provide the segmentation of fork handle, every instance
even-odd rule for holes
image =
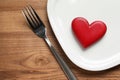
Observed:
[[[69,80],[77,80],[75,76],[70,69],[66,63],[63,59],[58,53],[52,45],[50,41],[46,36],[44,39],[45,41],[48,45],[52,53],[57,61],[64,72],[68,79]]]

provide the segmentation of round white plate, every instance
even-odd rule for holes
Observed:
[[[60,44],[68,58],[76,65],[81,68],[86,70],[93,71],[98,71],[105,70],[120,64],[120,23],[120,0],[48,0],[47,10],[48,12],[48,16],[53,30]],[[93,45],[89,48],[85,50],[83,50],[79,43],[76,39],[72,31],[71,27],[71,23],[74,18],[76,18],[77,17],[83,17],[85,18],[91,23],[96,20],[100,20],[106,23],[107,27],[107,32],[103,38],[95,44]]]

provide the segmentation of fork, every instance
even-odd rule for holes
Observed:
[[[48,38],[46,34],[47,30],[44,25],[43,23],[36,12],[32,7],[32,6],[29,5],[25,7],[22,11],[23,14],[29,26],[35,34],[41,38],[43,38],[49,47],[52,53],[57,61],[64,72],[66,76],[68,79],[69,80],[77,80],[77,79],[70,69],[66,63],[58,53],[53,46]]]

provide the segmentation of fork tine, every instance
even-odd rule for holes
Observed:
[[[36,12],[32,7],[30,4],[29,7],[31,10],[33,14],[33,15],[39,24],[39,25],[44,25],[40,18]],[[42,26],[42,27],[43,27],[44,26]]]
[[[40,23],[33,10],[29,4],[28,7],[28,8],[31,13],[31,14],[33,17],[38,27],[39,27]]]
[[[29,13],[26,7],[22,10],[22,12],[26,20],[29,25],[29,26],[34,32],[35,27],[36,29],[35,23],[30,15],[30,11]]]
[[[37,24],[31,12],[28,7],[28,5],[25,9],[28,15],[28,18],[29,16],[31,20],[34,25],[33,24],[33,28],[36,28],[37,26]]]
[[[30,26],[34,26],[34,25],[31,20],[26,11],[25,8],[22,10],[23,15],[25,18],[30,28],[33,28]]]

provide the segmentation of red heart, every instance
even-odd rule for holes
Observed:
[[[85,48],[86,48],[97,41],[101,38],[103,37],[103,36],[106,32],[107,28],[104,22],[100,21],[96,21],[89,25],[88,21],[84,18],[80,17],[75,18],[72,22],[72,29],[75,35],[79,41],[83,46]]]

